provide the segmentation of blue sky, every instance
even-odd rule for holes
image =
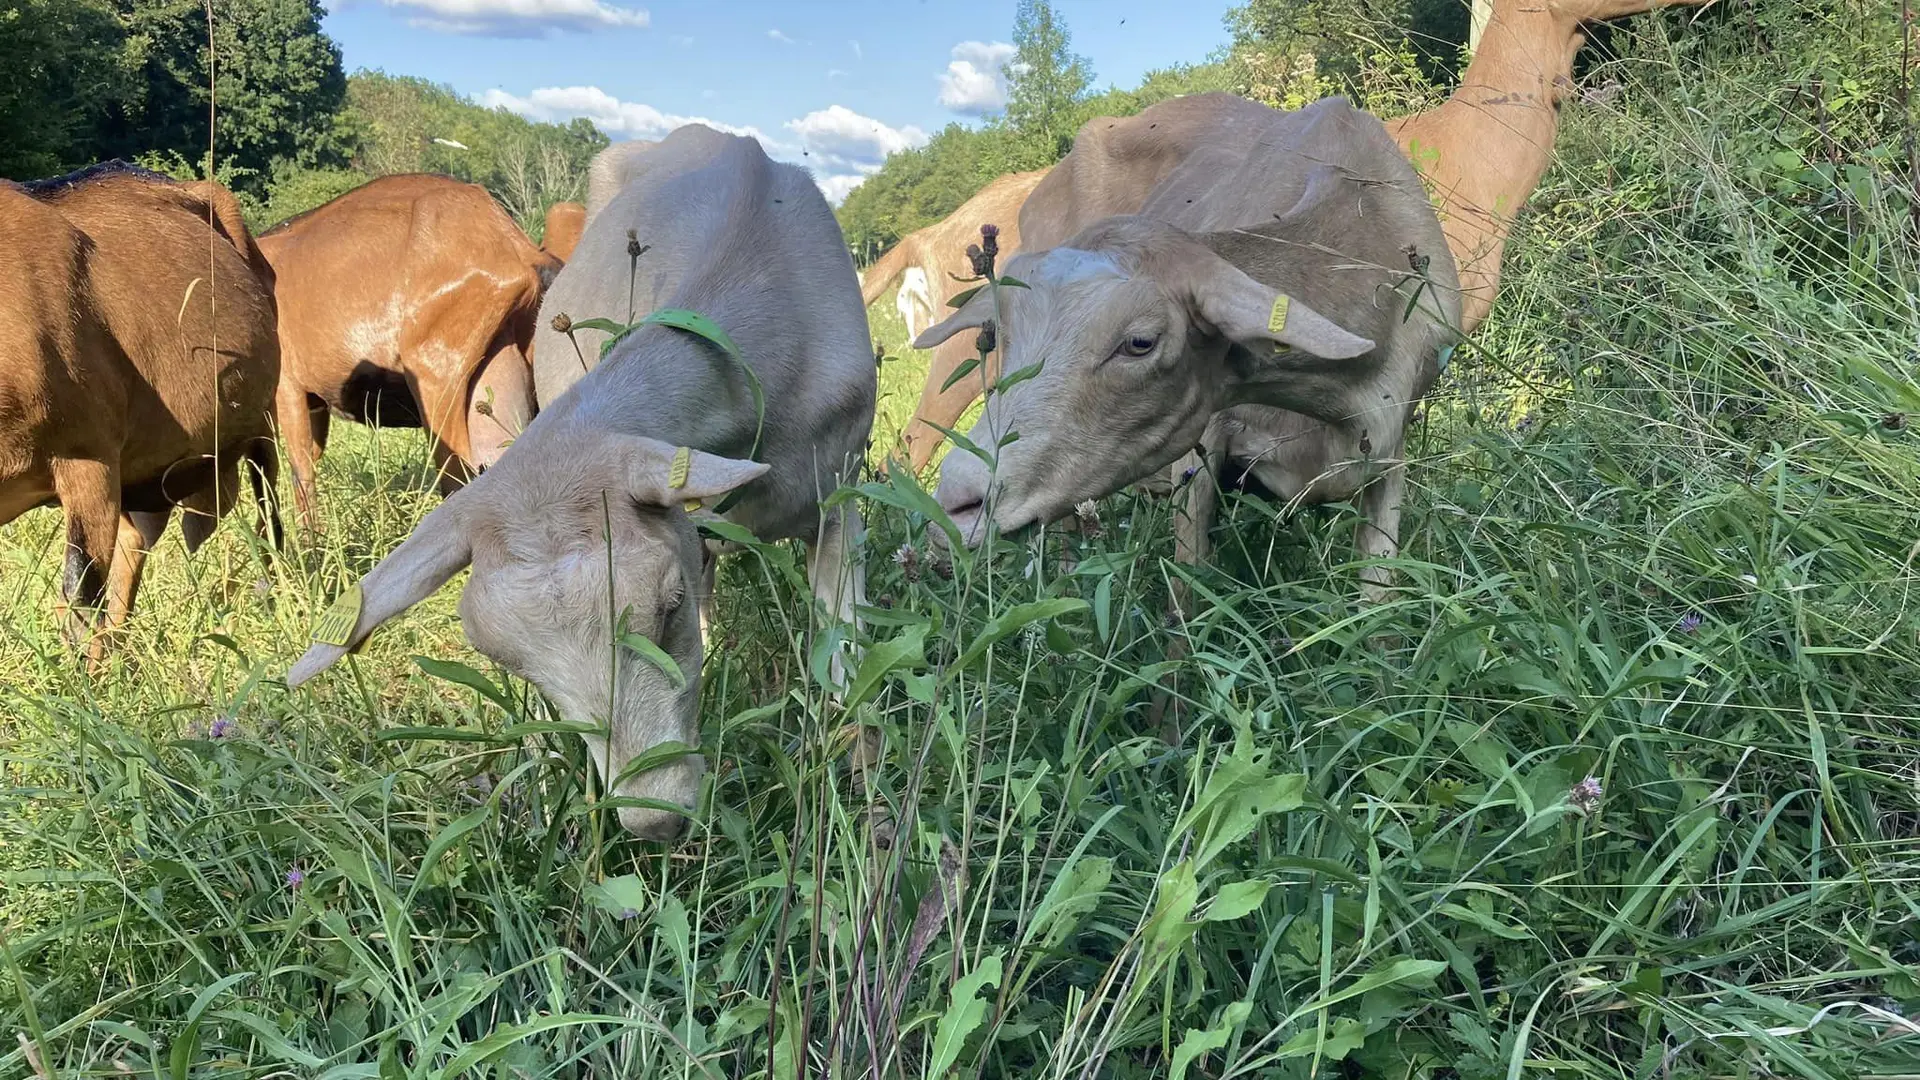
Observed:
[[[690,119],[758,136],[775,157],[807,164],[836,203],[891,151],[916,144],[951,121],[974,122],[1001,105],[1016,0],[493,0],[329,0],[325,28],[342,47],[346,66],[426,77],[480,101],[548,121],[586,115],[613,138],[657,138]],[[1151,68],[1201,60],[1227,38],[1222,22],[1229,0],[1055,0],[1073,35],[1073,49],[1091,60],[1100,85],[1131,86]]]

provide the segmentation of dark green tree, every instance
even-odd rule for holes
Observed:
[[[121,62],[130,75],[127,90],[98,133],[95,158],[171,152],[201,162],[209,149],[210,105],[217,124],[212,146],[217,160],[227,163],[235,187],[261,193],[279,162],[306,167],[345,164],[348,135],[335,124],[347,94],[338,46],[320,30],[321,0],[213,0],[211,29],[204,0],[112,0],[124,29]]]
[[[1289,53],[1312,52],[1320,73],[1349,93],[1356,89],[1365,62],[1376,53],[1410,52],[1423,77],[1438,85],[1449,85],[1457,78],[1461,52],[1467,41],[1471,0],[1251,0],[1228,11],[1225,21],[1237,47],[1261,46]]]
[[[1071,52],[1070,32],[1049,0],[1021,0],[1017,9],[1013,37],[1017,52],[1009,68],[1009,95],[1005,118],[1024,144],[1027,158],[1022,167],[1040,167],[1058,159],[1070,146],[1076,127],[1076,106],[1085,97],[1094,79],[1089,61]]]
[[[120,57],[122,31],[107,0],[0,0],[0,177],[30,179],[56,174],[85,163],[94,133],[125,89]]]

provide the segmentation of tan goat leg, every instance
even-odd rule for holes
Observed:
[[[323,410],[317,418],[310,409],[307,394],[283,380],[276,393],[276,415],[292,476],[297,516],[303,530],[311,533],[315,530],[316,468],[324,447],[328,418]]]
[[[130,512],[122,515],[118,526],[115,551],[109,577],[105,626],[109,631],[118,630],[132,610],[142,579],[145,560],[165,529],[170,517],[170,510],[153,512]]]
[[[1405,463],[1396,461],[1364,488],[1360,501],[1363,516],[1355,527],[1355,545],[1363,559],[1393,558],[1399,553],[1398,532],[1405,487]],[[1393,572],[1386,566],[1370,565],[1361,570],[1363,600],[1370,604],[1380,604],[1389,599]]]
[[[92,635],[102,615],[120,522],[119,496],[120,490],[117,462],[70,458],[54,460],[51,467],[53,488],[66,516],[67,529],[62,588],[68,638],[73,645],[85,648],[88,661],[95,664],[105,653],[105,635]]]

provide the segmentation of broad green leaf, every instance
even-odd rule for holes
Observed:
[[[615,1024],[625,1026],[636,1026],[637,1022],[618,1017],[581,1013],[542,1015],[525,1023],[498,1028],[482,1039],[464,1046],[439,1075],[448,1080],[537,1034],[562,1028],[594,1024]]]
[[[910,627],[886,641],[878,643],[867,650],[847,692],[844,708],[850,711],[867,700],[878,688],[890,672],[903,668],[918,668],[924,665],[924,645],[929,628],[925,623]]]
[[[957,671],[965,669],[995,643],[1022,630],[1029,624],[1058,617],[1087,608],[1086,601],[1076,598],[1057,598],[1016,605],[988,622],[949,671]]]
[[[1365,1023],[1350,1017],[1338,1017],[1331,1021],[1322,1043],[1318,1026],[1299,1032],[1282,1045],[1276,1056],[1283,1059],[1311,1055],[1317,1050],[1324,1060],[1340,1061],[1364,1043],[1367,1032]]]
[[[1458,904],[1447,903],[1439,906],[1435,912],[1480,928],[1505,940],[1531,940],[1535,936],[1524,927],[1514,927],[1500,921],[1489,915]]]
[[[514,702],[510,695],[479,671],[459,662],[442,660],[415,654],[411,659],[424,672],[432,677],[471,688],[510,713],[514,712]]]
[[[201,990],[187,1010],[185,1027],[174,1039],[169,1051],[169,1067],[173,1080],[186,1080],[199,1043],[199,1028],[212,1003],[238,983],[252,977],[253,972],[238,972],[226,976]]]
[[[984,1020],[989,1002],[978,997],[982,990],[998,986],[1002,973],[1002,959],[998,951],[982,959],[978,966],[955,982],[951,990],[949,1006],[938,1022],[932,1047],[933,1063],[926,1076],[932,1078],[945,1077],[957,1061],[967,1038]]]
[[[607,790],[616,792],[625,780],[678,760],[696,752],[696,748],[675,740],[669,740],[658,744],[639,754],[622,766],[614,779],[607,786]],[[610,801],[602,799],[602,806]]]
[[[1443,961],[1400,958],[1367,974],[1343,987],[1309,1003],[1296,1010],[1286,1019],[1288,1023],[1343,1001],[1366,993],[1377,988],[1402,983],[1428,984],[1447,967]]]
[[[1222,1012],[1217,1023],[1206,1029],[1189,1029],[1173,1053],[1169,1080],[1183,1080],[1192,1062],[1201,1055],[1224,1047],[1235,1028],[1245,1021],[1251,1009],[1251,1002],[1237,1001],[1228,1005]]]
[[[324,1059],[294,1045],[278,1027],[266,1017],[239,1009],[214,1010],[210,1015],[242,1026],[251,1032],[267,1052],[283,1060],[310,1069],[318,1068],[324,1063]]]
[[[1228,884],[1220,889],[1208,907],[1204,916],[1205,921],[1227,921],[1241,918],[1259,908],[1271,887],[1271,882],[1259,878]]]
[[[464,836],[486,822],[493,813],[493,805],[489,803],[480,807],[450,823],[433,839],[419,864],[420,870],[407,895],[407,906],[411,908],[414,897],[441,856]]]
[[[956,293],[947,301],[947,307],[958,309],[962,307],[986,285],[982,284]]]
[[[596,906],[619,919],[633,918],[652,907],[654,900],[642,881],[634,874],[625,874],[590,884],[582,891],[586,898]]]
[[[1145,927],[1143,952],[1153,971],[1194,933],[1196,925],[1189,917],[1198,901],[1199,890],[1193,860],[1182,860],[1159,878],[1155,908]]]
[[[942,394],[963,378],[978,369],[981,365],[981,359],[976,356],[965,359],[943,383],[940,389]]]
[[[1112,859],[1103,857],[1087,857],[1074,862],[1057,876],[1038,906],[1028,929],[1028,941],[1045,931],[1040,940],[1042,950],[1050,950],[1060,945],[1077,926],[1081,916],[1096,909],[1112,877]]]
[[[658,902],[655,917],[655,929],[667,942],[679,963],[683,977],[690,977],[692,973],[690,920],[684,904],[672,892],[662,894]]]
[[[642,635],[630,632],[623,632],[618,637],[619,644],[633,651],[666,675],[675,692],[685,688],[687,680],[676,661],[657,645]]]
[[[1030,380],[1038,375],[1042,370],[1043,362],[1037,362],[1004,375],[992,385],[991,392],[997,394],[1002,392],[1022,382]]]

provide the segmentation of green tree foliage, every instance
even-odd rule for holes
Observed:
[[[307,167],[344,165],[348,141],[335,122],[346,97],[346,82],[337,45],[320,30],[320,0],[214,0],[212,7],[212,68],[209,63],[207,10],[202,0],[112,0],[123,32],[117,47],[128,76],[124,90],[83,158],[130,157],[155,151],[175,153],[199,161],[208,149],[210,104],[217,124],[214,153],[234,166],[232,184],[249,194],[262,194],[279,161]]]
[[[347,123],[358,136],[351,163],[369,176],[415,171],[441,173],[486,186],[523,225],[533,227],[552,203],[581,198],[587,164],[610,140],[582,118],[565,125],[534,122],[505,110],[483,108],[450,89],[422,79],[364,71],[355,74],[349,82]]]
[[[1307,99],[1326,93],[1344,93],[1369,106],[1391,102],[1424,103],[1423,83],[1444,88],[1456,80],[1469,32],[1470,0],[1249,0],[1226,15],[1240,92],[1278,104],[1288,99],[1287,88],[1297,87]]]
[[[1128,91],[1112,87],[1091,96],[1082,93],[1060,120],[1067,138],[1048,144],[1048,153],[1035,154],[1035,144],[1003,116],[975,129],[952,123],[921,147],[898,152],[887,159],[882,168],[849,195],[837,213],[850,246],[864,264],[905,235],[946,217],[993,179],[1006,173],[1049,166],[1071,148],[1072,136],[1093,117],[1131,115],[1158,101],[1185,94],[1232,89],[1232,80],[1226,64],[1216,63],[1177,65],[1147,73],[1140,86]]]
[[[1093,73],[1088,60],[1072,53],[1070,33],[1049,0],[1021,0],[1016,15],[1013,36],[1017,51],[1008,68],[1008,100],[1005,119],[1020,139],[1024,167],[1040,167],[1059,159],[1069,148],[1076,128],[1076,108],[1092,85]]]
[[[0,0],[0,176],[26,178],[56,174],[77,163],[73,149],[87,140],[123,87],[118,55],[100,44],[117,40],[120,29],[106,0]]]

